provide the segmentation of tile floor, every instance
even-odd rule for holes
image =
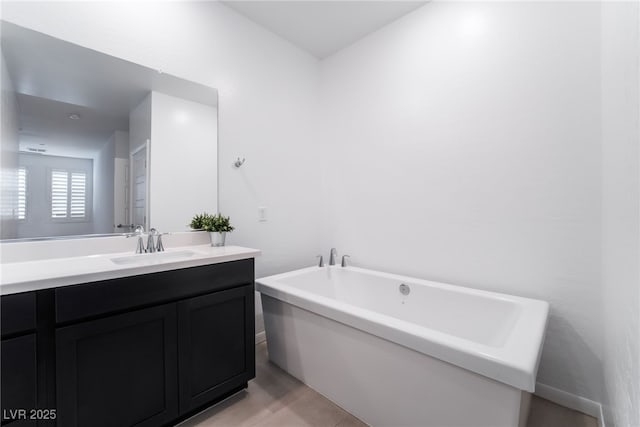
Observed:
[[[310,426],[323,427],[358,427],[367,425],[356,418],[268,361],[266,343],[256,345],[256,378],[249,383],[248,389],[237,394],[182,423],[179,427],[232,427],[241,426],[306,427]],[[534,396],[531,403],[531,410],[527,427],[597,427],[597,419]]]

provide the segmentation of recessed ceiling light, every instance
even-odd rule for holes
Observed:
[[[79,120],[81,118],[79,114],[75,113],[73,113],[69,115],[68,118],[72,120]]]

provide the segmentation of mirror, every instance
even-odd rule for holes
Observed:
[[[216,89],[176,77],[2,21],[1,36],[2,70],[2,101],[0,238],[4,240],[85,235],[100,236],[131,231],[134,225],[143,225],[147,231],[152,226],[162,232],[187,230],[192,215],[203,211],[216,212],[218,207],[217,122],[218,99]]]

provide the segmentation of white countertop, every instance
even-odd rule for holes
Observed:
[[[236,246],[212,247],[208,245],[193,245],[169,249],[160,254],[189,251],[194,253],[186,259],[182,258],[155,259],[153,254],[140,254],[135,256],[140,257],[140,261],[124,265],[113,263],[112,258],[130,257],[133,253],[127,252],[92,255],[19,262],[0,264],[0,295],[4,295],[37,290],[138,275],[245,259],[257,257],[262,252],[258,250]]]

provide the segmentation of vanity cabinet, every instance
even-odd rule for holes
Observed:
[[[146,427],[171,425],[247,386],[247,382],[255,376],[254,283],[253,258],[235,261],[128,277],[26,293],[29,297],[3,296],[2,385],[2,408],[55,408],[57,426],[131,426]],[[14,317],[5,323],[4,306],[9,303],[22,304],[22,309],[13,311]],[[32,305],[33,318],[24,315]],[[11,425],[24,425],[15,420]]]

